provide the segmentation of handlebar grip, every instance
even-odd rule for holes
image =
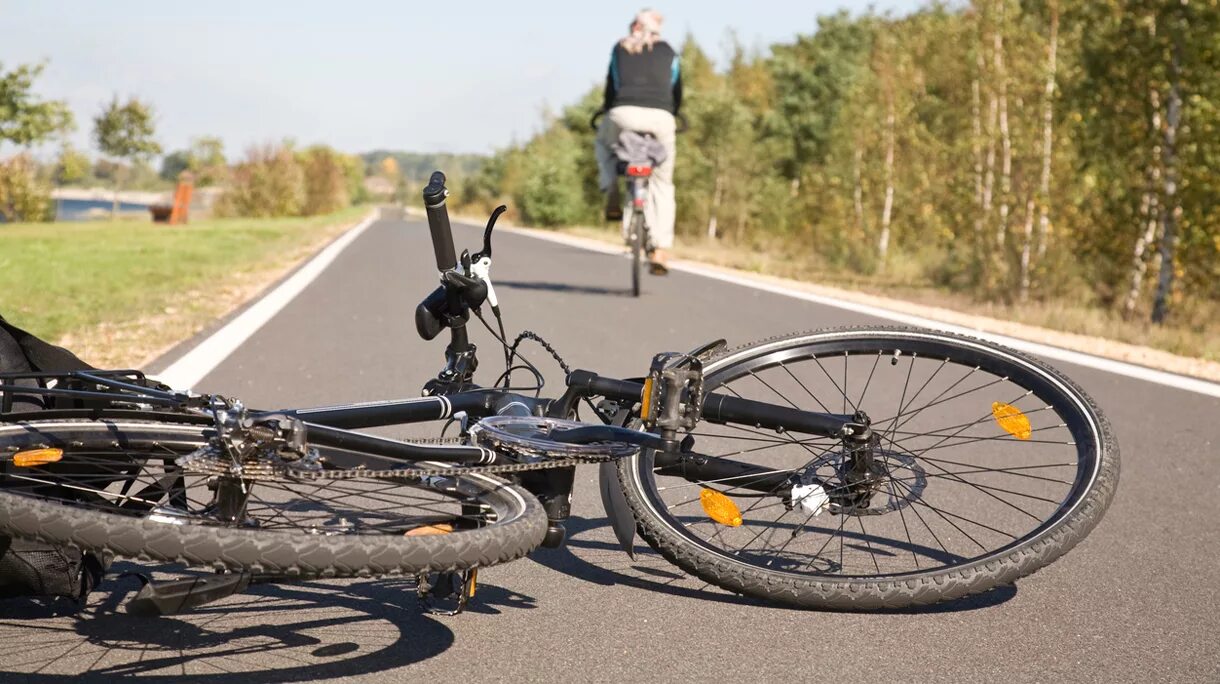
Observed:
[[[456,268],[457,261],[446,203],[448,192],[445,186],[445,175],[439,171],[434,171],[429,182],[422,192],[438,270],[443,272]]]

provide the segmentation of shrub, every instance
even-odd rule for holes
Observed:
[[[545,136],[532,142],[524,151],[525,161],[524,167],[525,175],[517,201],[525,220],[535,225],[550,226],[577,223],[587,214],[581,179],[582,170],[580,166],[581,152],[573,135],[564,128],[554,128]]]
[[[330,213],[348,205],[350,201],[347,175],[341,155],[327,146],[314,146],[298,154],[298,161],[303,169],[305,194],[302,214],[313,215]]]
[[[54,217],[53,207],[50,197],[50,188],[39,180],[36,174],[37,167],[30,157],[23,153],[0,162],[0,218],[8,222],[19,221],[51,221]]]
[[[259,217],[277,217],[299,215],[306,203],[306,189],[305,174],[290,146],[282,144],[254,147],[248,150],[245,159],[234,167],[229,183],[217,206],[217,214],[224,216]]]

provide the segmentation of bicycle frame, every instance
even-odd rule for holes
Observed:
[[[729,478],[739,478],[739,487],[778,496],[784,479],[764,467],[696,453],[691,442],[679,442],[675,424],[659,424],[656,433],[628,428],[656,398],[647,382],[603,377],[580,369],[568,374],[566,392],[559,398],[533,397],[500,388],[480,388],[471,382],[478,358],[465,329],[470,310],[481,304],[469,254],[463,254],[464,274],[458,268],[445,202],[444,175],[437,172],[424,192],[428,220],[442,283],[417,309],[417,326],[423,339],[431,339],[445,327],[451,330],[444,369],[424,386],[424,397],[331,406],[251,412],[251,417],[287,416],[304,422],[310,442],[406,462],[426,461],[471,466],[502,463],[506,456],[478,446],[417,444],[361,433],[359,429],[465,418],[463,426],[494,415],[545,416],[564,419],[574,416],[578,402],[601,397],[624,408],[614,416],[598,413],[603,424],[570,431],[570,440],[631,442],[648,450],[660,470],[696,482]],[[0,419],[10,418],[12,394],[31,394],[74,401],[76,406],[137,404],[177,412],[178,418],[207,423],[210,398],[154,387],[137,371],[78,371],[58,374],[0,374],[0,388],[5,404],[0,410]],[[866,444],[871,434],[866,416],[810,412],[722,394],[700,394],[695,419],[843,439],[846,446]],[[562,542],[564,520],[569,516],[574,467],[529,472],[519,477],[522,485],[542,501],[555,532],[547,542]],[[79,417],[88,407],[39,412],[38,418]],[[676,415],[681,396],[674,394],[661,397],[660,413]],[[498,211],[490,220],[484,236],[484,249],[473,261],[490,260],[490,236]],[[35,379],[41,387],[24,387],[12,383]],[[486,280],[483,296],[490,290],[490,280]]]

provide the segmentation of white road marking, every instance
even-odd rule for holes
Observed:
[[[156,375],[158,379],[176,389],[190,389],[214,369],[290,302],[325,270],[339,254],[377,220],[376,214],[371,214],[330,244],[283,282],[217,331],[184,354],[163,371]]]
[[[802,291],[732,273],[685,262],[671,264],[671,269],[806,301],[913,326],[936,329],[973,336],[1036,355],[1178,389],[1220,398],[1220,384],[1197,378],[1175,374],[1129,363],[957,325],[870,305],[848,302],[834,298]],[[625,249],[590,243],[589,239],[549,233],[537,230],[506,227],[509,232],[605,254],[622,255]]]

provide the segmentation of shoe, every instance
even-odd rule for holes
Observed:
[[[668,255],[663,249],[656,249],[650,255],[650,262],[649,267],[651,275],[667,275],[669,271],[667,264]]]
[[[605,219],[608,221],[620,221],[623,217],[623,209],[621,196],[617,180],[611,186],[607,194],[607,201],[605,209]]]

